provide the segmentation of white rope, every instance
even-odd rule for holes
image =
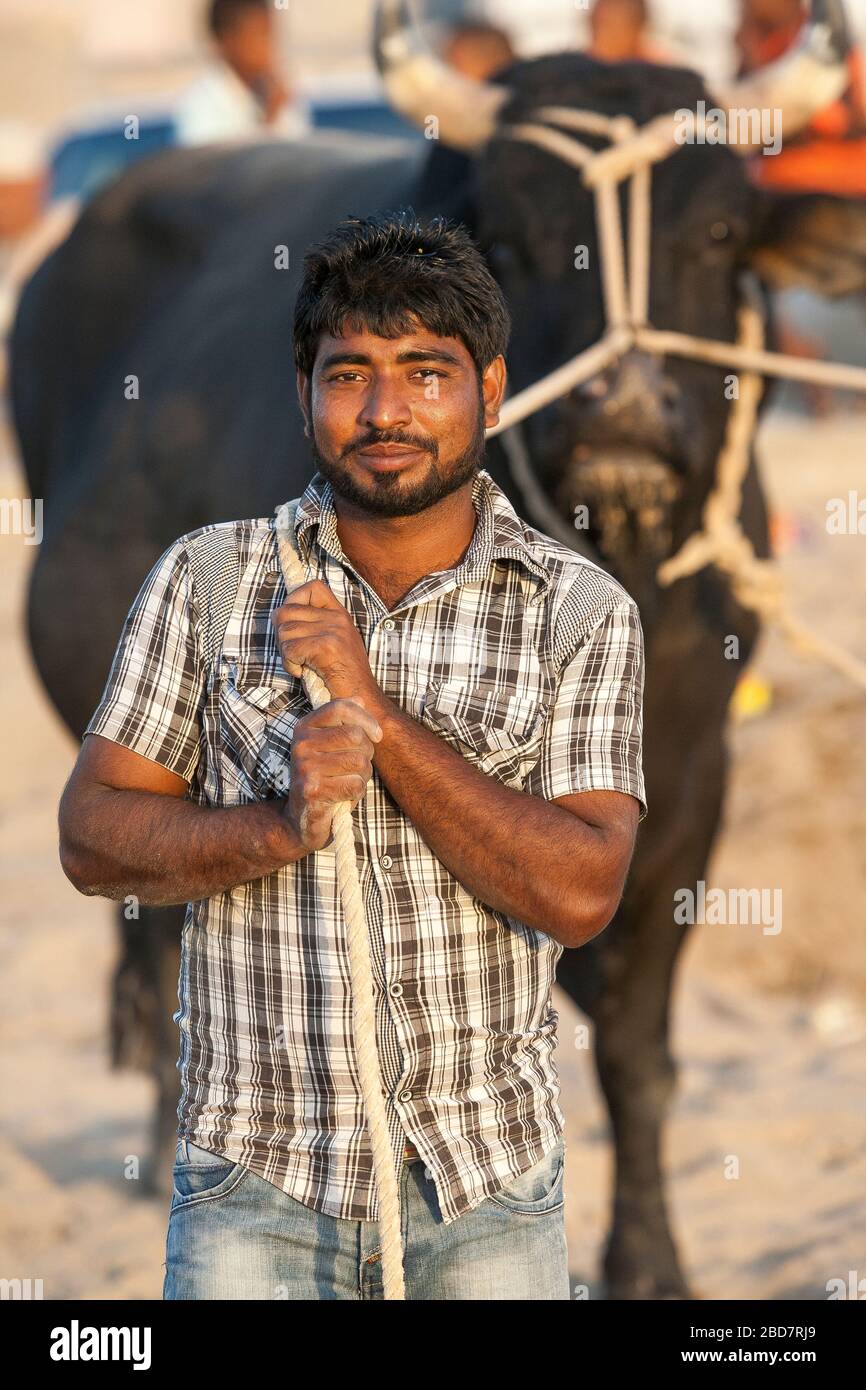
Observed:
[[[629,282],[631,323],[636,326],[648,324],[649,318],[651,217],[651,168],[647,165],[636,170],[632,176],[630,184],[629,229]]]
[[[606,181],[597,186],[595,202],[599,242],[604,251],[601,257],[601,268],[604,300],[607,323],[612,327],[620,327],[628,322],[629,316],[618,186],[611,181]]]
[[[744,534],[739,520],[742,501],[742,489],[750,461],[750,448],[763,388],[762,377],[756,371],[740,376],[737,395],[729,415],[724,443],[718,457],[715,483],[703,509],[703,528],[689,537],[678,552],[660,565],[656,577],[664,587],[712,563],[727,576],[737,601],[777,627],[804,654],[821,659],[866,691],[866,663],[860,662],[835,643],[804,626],[790,611],[776,563],[756,556],[751,542]],[[753,305],[745,303],[738,312],[738,341],[746,348],[759,350],[763,343],[763,317]]]
[[[666,113],[636,130],[631,119],[553,106],[536,109],[536,118],[608,139],[611,144],[596,152],[577,139],[532,121],[499,127],[498,135],[534,144],[580,170],[584,184],[594,192],[606,326],[603,338],[506,402],[488,438],[510,428],[602,370],[633,348],[659,356],[672,355],[740,369],[738,393],[729,414],[724,442],[717,460],[714,485],[705,505],[702,530],[689,537],[679,552],[658,566],[657,579],[665,586],[713,562],[727,575],[738,601],[779,628],[799,650],[818,657],[866,690],[866,665],[795,619],[786,604],[776,563],[758,559],[739,522],[742,492],[765,374],[866,392],[866,368],[808,360],[765,350],[763,318],[755,302],[745,302],[739,310],[737,340],[732,344],[687,334],[655,330],[649,322],[651,215],[651,166],[699,134],[707,119],[694,113],[684,136],[681,113]],[[618,186],[624,178],[630,178],[628,271],[626,275]]]
[[[511,427],[539,409],[568,393],[578,385],[594,376],[620,357],[632,345],[634,338],[633,330],[623,327],[609,332],[597,343],[504,403],[501,409],[498,423],[485,432],[488,439]]]
[[[405,1300],[398,1177],[392,1152],[378,1056],[371,952],[357,863],[350,801],[336,805],[332,821],[337,877],[345,921],[352,999],[354,1044],[372,1154],[378,1199],[384,1299],[395,1301]],[[277,536],[280,564],[288,593],[308,581],[297,549],[289,505],[283,504],[277,511]],[[322,678],[311,667],[304,666],[301,674],[304,687],[314,710],[332,698]]]
[[[535,113],[619,141],[596,153],[572,137],[531,121],[500,126],[498,135],[531,143],[580,170],[584,183],[594,190],[607,328],[599,343],[575,356],[508,401],[507,424],[501,422],[488,433],[491,437],[587,380],[583,364],[596,360],[589,355],[612,344],[611,329],[618,334],[619,356],[635,346],[656,355],[677,355],[789,379],[812,381],[849,390],[866,391],[866,368],[801,358],[692,335],[654,329],[648,324],[648,307],[651,225],[651,164],[680,148],[673,135],[679,119],[672,114],[657,118],[635,132],[629,118],[611,118],[550,106]],[[630,199],[629,276],[625,272],[622,229],[613,189],[625,176],[631,178]],[[698,131],[707,120],[691,114],[691,125]],[[612,361],[604,351],[604,367]],[[622,313],[627,302],[631,312]]]
[[[674,355],[721,365],[726,365],[786,379],[807,381],[848,389],[866,391],[866,369],[837,363],[808,360],[770,351],[746,348],[740,345],[673,332],[638,328],[635,334],[635,346],[658,355]]]

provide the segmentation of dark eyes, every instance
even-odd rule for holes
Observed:
[[[448,375],[444,370],[428,367],[422,367],[415,370],[412,374],[414,376],[419,376],[426,380],[432,377],[440,377],[444,378]],[[349,370],[343,372],[337,373],[327,379],[330,381],[335,382],[359,379],[362,374]]]

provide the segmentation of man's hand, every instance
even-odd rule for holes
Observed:
[[[374,679],[362,638],[349,612],[337,599],[328,586],[317,579],[293,590],[286,603],[270,614],[284,666],[289,674],[300,678],[303,665],[309,666],[322,677],[333,700],[364,696],[370,708],[376,699],[382,700],[383,692]]]
[[[291,775],[285,811],[292,828],[308,850],[315,851],[331,843],[331,825],[336,803],[350,802],[352,810],[364,794],[371,775],[374,746],[382,737],[383,731],[375,718],[363,708],[359,700],[338,698],[323,705],[297,721],[292,742]]]

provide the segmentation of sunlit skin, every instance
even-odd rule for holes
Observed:
[[[640,58],[645,28],[645,21],[640,7],[631,0],[598,0],[590,15],[590,26],[591,40],[587,51],[598,60],[613,63],[625,62]]]
[[[312,373],[298,372],[297,389],[318,470],[332,483],[339,538],[344,554],[390,609],[424,575],[457,565],[469,546],[477,522],[471,496],[473,479],[484,458],[485,429],[496,423],[507,379],[504,358],[497,356],[480,375],[465,344],[458,338],[437,336],[418,324],[416,333],[386,339],[365,330],[320,336]],[[375,714],[385,696],[372,674],[364,641],[346,609],[323,582],[313,581],[296,589],[271,618],[287,672],[299,677],[305,664],[319,672],[334,699],[348,696]],[[300,834],[320,846],[330,842],[331,807],[325,800],[311,807],[305,761],[314,784],[323,773],[322,754],[329,751],[338,772],[358,774],[351,801],[354,806],[371,774],[373,746],[369,728],[316,730],[315,714],[299,722],[292,750],[297,775],[289,795]],[[395,464],[393,472],[375,471],[381,465]]]
[[[442,53],[444,61],[463,75],[475,81],[485,81],[515,60],[516,55],[506,34],[493,31],[478,31],[471,29],[459,30],[447,40]]]
[[[420,328],[417,333],[389,340],[366,332],[321,338],[311,377],[298,373],[298,392],[318,466],[334,487],[341,542],[348,558],[362,571],[366,561],[377,574],[391,568],[423,574],[452,564],[470,541],[476,519],[471,500],[471,480],[484,461],[484,430],[497,423],[506,381],[505,361],[499,355],[482,372],[480,388],[475,364],[460,338],[439,337]],[[369,466],[388,458],[405,460],[406,467],[391,473],[377,473]]]
[[[232,68],[243,83],[257,94],[263,104],[266,122],[271,123],[288,100],[289,92],[279,72],[272,14],[267,8],[250,7],[239,12],[230,25],[215,41],[217,51],[224,61]]]
[[[469,547],[476,524],[471,485],[484,456],[484,430],[496,422],[506,382],[505,360],[498,356],[483,371],[480,384],[473,360],[461,339],[439,337],[420,328],[417,333],[389,340],[365,331],[320,339],[312,374],[298,373],[298,393],[319,469],[332,483],[339,539],[345,556],[390,609],[425,575],[456,566]],[[272,614],[287,671],[298,676],[305,661],[319,671],[334,696],[376,695],[363,641],[345,609],[322,582],[312,581],[293,592],[289,601]],[[335,646],[331,660],[321,650],[326,631]],[[376,472],[377,465],[400,462],[397,471]],[[313,646],[324,666],[316,665]]]

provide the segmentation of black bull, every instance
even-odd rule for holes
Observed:
[[[534,147],[498,138],[475,160],[437,148],[427,161],[407,148],[346,138],[311,144],[174,152],[141,163],[98,197],[24,292],[13,341],[13,408],[32,494],[44,498],[44,535],[29,588],[29,636],[40,675],[68,727],[79,737],[101,693],[124,615],[145,573],[175,537],[206,522],[265,514],[303,489],[312,467],[295,398],[291,353],[291,314],[305,248],[345,216],[412,203],[420,213],[446,212],[471,226],[506,291],[515,324],[508,365],[514,392],[597,339],[604,325],[592,204],[576,172]],[[646,635],[645,766],[650,815],[643,824],[622,906],[604,934],[561,959],[558,982],[595,1024],[595,1059],[616,1143],[615,1196],[604,1270],[610,1295],[642,1298],[687,1296],[666,1214],[660,1156],[661,1128],[676,1076],[668,1044],[668,1013],[674,967],[686,928],[673,925],[674,892],[702,879],[719,821],[725,778],[724,726],[728,699],[757,636],[757,620],[739,607],[713,567],[661,590],[654,569],[695,527],[711,481],[729,407],[722,369],[673,359],[659,365],[636,356],[526,422],[523,432],[535,473],[566,525],[580,502],[588,503],[589,543],[640,602]],[[759,200],[738,157],[723,147],[685,146],[656,167],[653,177],[652,320],[657,327],[733,339],[739,271],[748,263],[771,282],[799,281],[833,295],[863,284],[864,236],[859,210],[833,199]],[[120,916],[122,946],[112,1000],[113,1062],[153,1069],[159,1092],[154,1144],[156,1184],[168,1182],[177,1095],[175,1009],[182,908],[142,908],[138,919]],[[612,68],[570,54],[518,65],[508,73],[516,120],[545,103],[630,115],[638,122],[706,96],[696,74],[636,64]],[[743,524],[759,555],[767,554],[766,511],[753,462],[744,493]],[[497,442],[490,443],[487,466],[521,512],[529,511]],[[726,660],[725,641],[738,636],[740,661]],[[587,246],[589,269],[574,268],[578,246]]]

